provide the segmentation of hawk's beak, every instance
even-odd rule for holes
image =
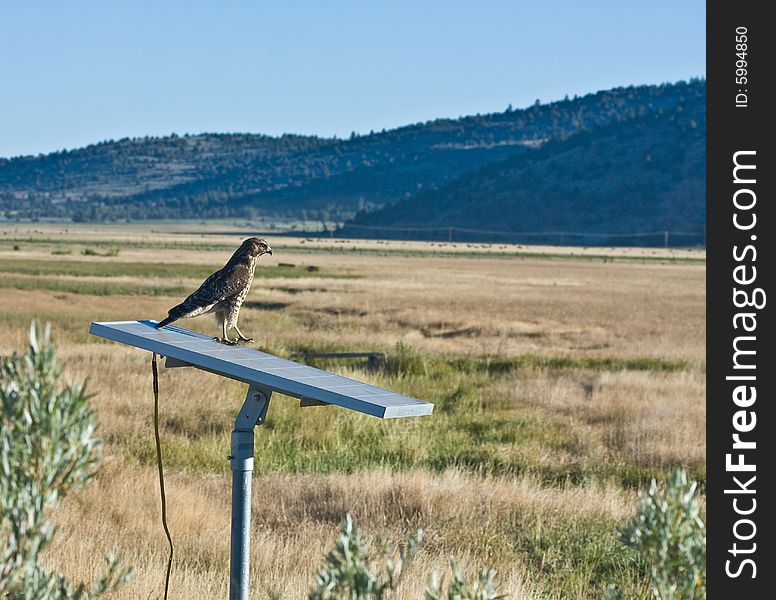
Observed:
[[[271,248],[268,248],[267,253],[270,255],[274,254],[273,253]]]

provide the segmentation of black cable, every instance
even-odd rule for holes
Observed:
[[[174,548],[167,522],[166,495],[164,481],[159,425],[158,382],[157,355],[153,352],[152,357],[153,391],[154,397],[154,423],[156,447],[157,461],[160,489],[162,523],[169,545],[169,554],[165,580],[164,600],[168,598],[169,583],[173,559]]]

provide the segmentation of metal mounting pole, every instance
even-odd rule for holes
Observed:
[[[235,428],[231,436],[231,452],[229,458],[233,474],[232,479],[231,547],[230,562],[230,600],[248,600],[249,596],[250,532],[251,518],[251,481],[253,468],[254,446],[254,428],[264,422],[272,391],[266,390],[252,384],[235,422]]]

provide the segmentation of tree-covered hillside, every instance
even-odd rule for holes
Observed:
[[[537,242],[616,243],[662,244],[664,231],[670,231],[675,243],[704,244],[705,213],[705,99],[700,96],[688,96],[673,108],[578,134],[565,140],[551,141],[533,152],[516,155],[463,176],[438,190],[425,192],[370,213],[361,212],[342,233],[350,235],[383,237],[385,233],[370,227],[395,228],[394,236],[446,239],[450,228],[455,228],[456,239],[484,239],[487,235],[465,231],[474,229],[493,231],[492,239],[532,240]],[[543,232],[562,232],[539,236]]]
[[[78,220],[177,218],[306,214],[310,217],[343,220],[358,212],[426,196],[487,165],[528,156],[582,134],[595,137],[597,130],[650,115],[674,110],[677,106],[705,99],[705,80],[674,84],[620,88],[524,109],[452,119],[441,119],[343,140],[291,135],[276,137],[246,134],[206,134],[176,137],[125,139],[34,157],[0,158],[0,213],[8,217],[68,217]]]

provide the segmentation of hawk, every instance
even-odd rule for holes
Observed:
[[[223,337],[213,339],[227,344],[236,345],[241,341],[255,342],[241,333],[237,325],[240,308],[250,290],[258,257],[264,254],[272,255],[272,250],[264,239],[253,237],[245,240],[229,260],[225,266],[211,275],[190,295],[182,302],[168,311],[168,316],[154,326],[158,329],[181,318],[189,318],[205,314],[214,313],[222,328]],[[227,330],[232,328],[236,330],[237,338],[233,340],[228,337]]]

